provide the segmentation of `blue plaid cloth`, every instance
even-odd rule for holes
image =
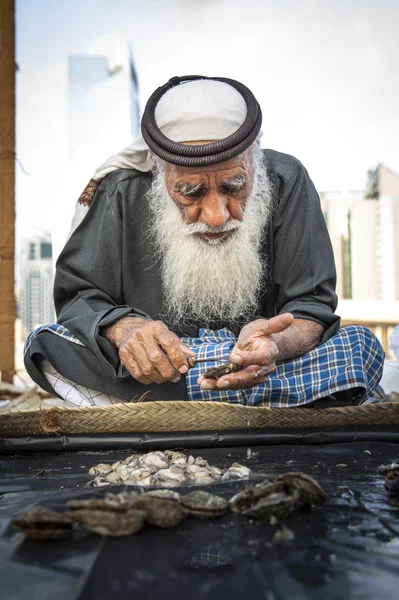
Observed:
[[[306,405],[320,398],[330,396],[336,392],[356,387],[361,389],[355,401],[364,402],[377,387],[382,376],[384,357],[384,352],[377,338],[366,327],[350,326],[341,329],[330,339],[303,356],[278,364],[274,372],[269,375],[266,382],[247,390],[202,390],[197,382],[198,378],[217,363],[212,359],[221,358],[228,362],[230,354],[237,340],[236,336],[227,328],[216,331],[201,329],[197,338],[181,338],[182,341],[196,353],[198,359],[208,358],[209,362],[199,363],[187,373],[186,378],[188,400],[194,401],[208,400],[255,406],[286,407]],[[53,324],[40,327],[30,334],[25,345],[25,353],[29,348],[33,338],[43,331],[48,331],[79,345],[85,345],[62,325]]]
[[[48,331],[79,345],[84,346],[84,344],[77,338],[66,328],[62,325],[58,324],[47,324],[40,327],[30,333],[25,343],[24,350],[25,355],[31,345],[32,341],[40,332],[44,331]]]
[[[330,396],[336,392],[355,387],[362,388],[355,400],[361,402],[369,397],[378,384],[382,376],[384,352],[377,338],[366,327],[350,326],[339,330],[332,338],[301,357],[278,364],[274,372],[270,374],[265,382],[248,390],[202,390],[196,381],[208,368],[216,366],[214,361],[197,364],[196,368],[190,369],[186,377],[189,400],[209,400],[243,404],[249,406],[261,405],[273,407],[288,407],[305,405],[320,398]],[[227,363],[230,354],[236,342],[236,336],[227,329],[216,331],[201,328],[198,338],[182,338],[183,343],[187,344],[196,354],[198,358],[225,358]]]

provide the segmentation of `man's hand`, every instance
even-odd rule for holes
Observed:
[[[278,334],[288,329],[294,323],[294,317],[289,313],[284,313],[268,320],[259,319],[249,323],[242,328],[236,344],[230,356],[230,360],[245,367],[240,371],[223,376],[217,380],[200,377],[198,381],[202,389],[214,390],[227,389],[240,389],[251,388],[265,381],[267,376],[276,368],[276,362],[280,356]]]
[[[139,317],[126,317],[105,328],[104,335],[109,341],[119,349],[120,360],[132,376],[141,383],[146,384],[155,383],[159,384],[168,381],[176,382],[180,380],[181,374],[187,373],[189,366],[187,360],[187,356],[195,356],[195,353],[186,346],[182,344],[178,336],[172,332],[160,321],[154,321],[143,319]]]

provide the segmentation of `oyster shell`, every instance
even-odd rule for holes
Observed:
[[[127,484],[136,485],[140,487],[145,487],[149,486],[156,485],[157,481],[154,476],[148,476],[136,481],[134,481],[130,482],[129,480],[125,482]]]
[[[104,500],[107,504],[113,508],[117,509],[119,506],[123,510],[132,507],[133,504],[136,498],[142,496],[141,492],[129,491],[125,491],[117,494],[106,493]]]
[[[93,485],[95,486],[99,486],[110,485],[110,482],[104,477],[97,476],[93,481]]]
[[[218,379],[224,375],[236,372],[243,369],[243,366],[230,362],[208,369],[204,374],[203,377],[206,378]]]
[[[102,500],[98,499],[80,500],[72,500],[67,503],[68,510],[67,515],[74,521],[82,525],[89,530],[103,536],[112,536],[119,537],[134,534],[143,528],[147,515],[146,511],[128,507],[123,503],[116,505],[110,498]]]
[[[169,463],[162,452],[158,451],[154,451],[147,454],[142,457],[141,461],[144,466],[151,467],[155,467],[155,471],[162,469],[166,469],[169,467]]]
[[[103,536],[118,537],[131,535],[141,530],[144,526],[147,513],[141,510],[131,509],[120,513],[116,512],[100,510],[82,510],[78,511],[73,511],[68,513],[72,519],[76,521],[92,532]]]
[[[327,501],[328,497],[323,488],[319,485],[317,481],[308,475],[298,472],[290,472],[280,475],[277,479],[277,481],[282,483],[287,493],[293,493],[294,491],[298,491],[301,501],[305,504],[314,505],[312,504],[319,505],[323,504]]]
[[[144,487],[160,485],[170,487],[179,486],[185,483],[192,483],[198,485],[211,484],[221,479],[223,472],[220,468],[209,464],[207,460],[200,456],[198,457],[188,456],[181,452],[170,450],[164,451],[155,451],[144,454],[135,454],[116,462],[111,465],[102,463],[90,469],[90,474],[98,475],[91,484],[97,486],[112,484],[124,484]],[[225,480],[247,477],[252,472],[247,468],[235,462],[227,472]]]
[[[244,490],[238,493],[230,499],[229,503],[230,509],[234,512],[239,512],[255,519],[262,520],[266,520],[270,515],[274,515],[279,518],[283,518],[288,515],[297,507],[301,504],[322,504],[326,502],[327,496],[321,486],[311,477],[305,474],[297,472],[290,472],[281,475],[275,480],[268,479]]]
[[[262,481],[254,486],[247,488],[233,496],[229,501],[230,511],[238,513],[243,513],[258,502],[261,498],[284,491],[284,487],[282,483],[269,480]]]
[[[65,515],[41,506],[38,506],[31,509],[25,510],[14,518],[13,523],[14,529],[25,534],[28,538],[39,540],[49,539],[58,540],[71,538],[72,534],[72,521]]]
[[[109,483],[122,483],[124,480],[121,472],[119,471],[111,471],[106,477],[106,481]]]
[[[122,513],[131,507],[132,498],[124,494],[124,498],[120,495],[107,494],[103,499],[99,498],[79,499],[74,499],[67,502],[66,506],[69,511],[75,511],[86,510],[91,511],[100,510],[112,512],[118,512]],[[140,496],[136,492],[134,496]]]
[[[188,481],[184,472],[184,471],[176,466],[173,466],[168,469],[163,469],[157,472],[154,477],[157,482],[161,482],[170,483],[174,485]]]
[[[399,462],[395,462],[388,465],[381,465],[378,470],[381,473],[385,475],[385,480],[384,482],[385,488],[392,497],[399,499]]]
[[[196,485],[206,485],[215,483],[215,479],[210,475],[207,473],[203,473],[201,472],[196,474],[193,480]]]
[[[220,496],[212,494],[206,491],[198,490],[181,496],[180,503],[187,512],[189,516],[204,519],[213,519],[222,516],[228,512],[228,502]]]
[[[248,478],[251,473],[251,469],[245,466],[238,463],[233,463],[233,465],[226,471],[222,477],[222,482],[238,479],[244,478]]]
[[[160,489],[156,490],[152,490],[147,492],[147,495],[152,497],[163,498],[173,500],[179,502],[181,497],[179,493],[173,490],[167,489]]]
[[[388,472],[398,470],[399,472],[399,462],[394,462],[390,464],[381,465],[378,467],[378,471],[382,474],[387,474]]]
[[[257,521],[268,522],[270,517],[273,515],[279,519],[288,517],[295,509],[295,506],[300,497],[299,491],[295,491],[289,495],[284,492],[278,492],[262,497],[254,504],[249,508],[243,512],[244,515]]]
[[[170,463],[177,464],[186,464],[187,460],[187,459],[186,455],[180,452],[176,451],[169,450],[165,450],[164,453],[165,456],[169,462],[170,465]]]
[[[134,500],[132,504],[133,507],[145,511],[146,515],[146,522],[154,526],[162,528],[174,528],[181,524],[185,516],[185,513],[179,503],[172,499],[153,497],[144,494]]]
[[[100,464],[94,466],[89,470],[89,474],[102,476],[106,475],[112,471],[113,467],[111,464],[100,463]]]

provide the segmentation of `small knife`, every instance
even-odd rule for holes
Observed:
[[[225,363],[229,362],[229,359],[225,357],[215,358],[202,358],[198,359],[195,357],[187,357],[187,360],[191,368],[195,367],[197,363],[216,362],[225,362]]]

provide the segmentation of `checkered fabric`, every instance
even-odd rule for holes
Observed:
[[[75,406],[104,406],[124,402],[119,398],[97,390],[76,383],[62,375],[45,359],[41,364],[41,368],[45,377],[56,394],[64,400],[68,404]]]
[[[24,350],[24,355],[28,350],[33,340],[40,332],[44,331],[48,331],[66,339],[71,342],[75,343],[79,345],[84,346],[84,344],[77,338],[66,328],[62,325],[58,324],[48,324],[39,327],[30,333],[25,343]]]
[[[248,406],[261,405],[273,407],[288,407],[305,405],[320,398],[330,396],[336,392],[355,387],[362,388],[355,400],[360,403],[369,397],[378,384],[382,376],[384,352],[377,338],[365,327],[351,326],[341,329],[330,339],[303,356],[277,365],[275,371],[268,376],[266,382],[247,390],[224,390],[220,391],[202,390],[196,381],[208,369],[217,365],[212,359],[223,358],[227,361],[236,341],[236,336],[227,329],[216,331],[201,328],[198,338],[182,338],[183,343],[187,344],[197,355],[198,359],[209,358],[209,362],[201,363],[189,371],[186,379],[189,400],[209,400],[243,404]]]
[[[379,341],[368,329],[356,325],[341,329],[330,339],[303,356],[277,365],[275,371],[267,377],[266,382],[247,390],[224,390],[220,391],[202,390],[196,382],[209,368],[221,363],[213,360],[222,358],[226,363],[238,338],[228,329],[214,331],[207,329],[200,329],[198,338],[182,338],[182,341],[196,353],[198,359],[208,358],[209,362],[199,363],[187,373],[186,379],[188,399],[192,401],[209,400],[241,404],[250,406],[259,405],[274,407],[286,407],[306,405],[320,398],[330,396],[336,392],[355,387],[361,389],[355,400],[360,403],[365,401],[377,387],[382,376],[384,353]],[[71,342],[83,345],[71,332],[60,324],[41,326],[29,335],[25,345],[26,352],[34,337],[45,330],[62,337]]]

